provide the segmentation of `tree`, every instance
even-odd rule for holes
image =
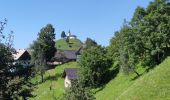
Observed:
[[[65,38],[66,36],[65,31],[62,31],[61,36],[61,38]]]
[[[5,98],[9,97],[8,96],[8,93],[11,91],[8,91],[8,87],[7,85],[10,80],[11,80],[11,76],[9,75],[8,71],[10,68],[12,64],[12,55],[7,46],[1,43],[0,44],[0,76],[1,74],[0,81],[1,79],[0,84],[0,97]]]
[[[55,42],[53,40],[55,39],[55,35],[54,30],[55,30],[51,24],[47,24],[47,26],[41,29],[39,33],[38,34],[39,37],[38,37],[36,41],[35,40],[31,46],[31,48],[33,51],[31,55],[32,61],[31,61],[34,65],[38,72],[39,70],[40,72],[40,76],[41,74],[42,83],[44,80],[43,75],[45,71],[45,70],[47,67],[47,61],[50,61],[53,56],[55,52],[56,51],[54,45],[55,47]]]
[[[133,71],[134,72],[139,76],[139,75],[136,71],[137,66],[136,65],[140,63],[144,66],[149,68],[149,69],[162,62],[169,53],[170,51],[170,41],[169,43],[170,37],[170,26],[170,11],[169,13],[170,4],[168,0],[156,0],[152,2],[150,2],[150,3],[146,9],[139,7],[136,8],[134,15],[131,21],[127,23],[124,23],[122,28],[117,32],[116,32],[114,37],[111,40],[109,47],[107,47],[108,55],[112,59],[114,63],[118,63],[125,72],[129,72]]]
[[[0,81],[1,79],[0,84],[0,98],[2,99],[7,98],[11,98],[7,96],[9,96],[9,92],[11,92],[7,90],[9,90],[8,83],[12,78],[9,74],[9,70],[12,66],[13,57],[12,56],[11,48],[9,48],[7,44],[6,46],[4,42],[3,44],[3,40],[5,39],[5,34],[3,32],[5,24],[6,26],[7,21],[5,18],[4,22],[0,22],[0,76],[1,74]]]
[[[111,66],[112,63],[111,63],[110,59],[107,58],[106,52],[105,48],[104,48],[100,46],[96,46],[94,47],[89,48],[85,50],[84,50],[82,55],[80,59],[80,79],[83,85],[84,84],[86,86],[95,87],[101,85],[104,81],[105,83],[105,78],[104,78],[107,73],[107,72]]]
[[[95,96],[94,98],[93,94],[89,88],[85,87],[82,86],[84,85],[80,85],[82,84],[77,81],[73,81],[72,84],[72,86],[66,90],[66,93],[64,95],[64,100],[95,100]]]
[[[20,93],[22,93],[22,90],[26,90],[22,87],[25,87],[28,82],[27,81],[27,80],[29,76],[26,76],[27,73],[24,73],[24,75],[22,75],[16,72],[17,71],[12,71],[12,69],[20,67],[18,66],[14,66],[13,63],[13,58],[12,54],[14,51],[13,46],[12,48],[13,40],[12,36],[13,37],[12,33],[7,36],[3,33],[4,25],[6,25],[7,21],[5,18],[4,22],[0,22],[0,99],[5,100],[18,99],[19,96],[24,96]],[[30,84],[29,87],[30,89]]]
[[[31,61],[33,65],[34,64],[36,71],[39,71],[41,76],[41,80],[43,83],[44,80],[43,75],[45,71],[45,69],[47,69],[45,54],[44,50],[41,48],[43,48],[40,42],[38,41],[34,41],[32,46],[31,47],[31,48],[33,51],[31,55],[32,57]]]
[[[170,5],[168,1],[166,0],[155,0],[155,1],[150,3],[148,7],[144,10],[142,11],[145,12],[145,13],[138,23],[138,24],[133,27],[133,32],[137,38],[136,40],[139,42],[140,42],[141,54],[136,55],[139,56],[140,56],[143,65],[152,67],[162,62],[162,61],[166,56],[169,51],[168,52],[169,46],[170,32],[169,28],[170,22],[169,17],[170,19],[170,13],[168,9],[170,8]],[[138,48],[138,45],[137,46]]]
[[[56,50],[55,47],[55,40],[54,42],[55,36],[55,32],[54,34],[55,30],[51,24],[47,24],[46,27],[42,28],[38,34],[38,38],[37,39],[40,43],[42,46],[43,51],[44,49],[44,54],[47,61],[50,61],[51,59],[54,55]]]
[[[96,42],[90,38],[87,38],[85,42],[86,48],[90,48],[92,46],[97,46],[97,42]]]

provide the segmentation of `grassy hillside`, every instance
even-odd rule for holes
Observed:
[[[122,93],[127,90],[129,86],[130,86],[135,82],[131,80],[135,77],[136,77],[136,74],[125,75],[120,71],[111,81],[104,86],[94,91],[98,91],[97,92],[95,95],[95,96],[97,99],[98,100],[114,100],[122,94],[120,93]],[[139,69],[138,70],[139,74],[140,74],[144,73],[145,69],[143,68]]]
[[[56,45],[55,45],[57,49],[64,50],[77,50],[82,46],[82,42],[78,39],[70,39],[68,44],[66,41],[67,40],[61,39],[60,39],[56,41]]]
[[[114,99],[123,100],[151,100],[149,99],[156,100],[154,99],[159,100],[161,99],[166,100],[170,98],[170,71],[170,57],[169,57],[161,64],[154,69],[147,73],[144,73],[145,69],[142,68],[138,69],[138,72],[143,75],[134,81],[133,78],[137,75],[133,74],[129,75],[130,76],[125,75],[120,72],[109,82],[104,86],[100,88],[93,90],[96,91],[95,97],[99,100],[116,100]],[[64,92],[64,79],[60,76],[63,72],[64,68],[68,68],[79,67],[77,63],[75,62],[71,62],[56,67],[55,69],[48,70],[45,74],[45,82],[38,85],[36,87],[33,92],[35,96],[34,98],[30,98],[28,99],[39,100],[49,100],[58,99],[58,97],[61,97]],[[32,79],[32,82],[35,83],[41,80],[40,76],[36,76],[38,77]],[[52,89],[50,91],[50,87],[51,85]]]
[[[41,83],[42,84],[37,85],[33,92],[33,94],[36,96],[33,98],[28,98],[31,100],[53,100],[59,98],[57,97],[61,97],[64,92],[64,78],[61,77],[62,72],[63,74],[64,68],[75,68],[79,67],[77,63],[75,62],[71,62],[69,63],[68,63],[58,66],[54,69],[48,70],[45,74],[45,82]],[[37,83],[36,82],[41,80],[40,76],[38,76],[33,79],[32,80],[33,83]],[[50,91],[50,87],[51,85],[52,89]]]
[[[135,100],[166,100],[170,99],[170,57],[163,62],[163,63],[158,66],[153,70],[137,80],[136,81],[136,82],[120,95],[119,99],[122,100],[122,99]]]
[[[132,80],[132,79],[135,75],[126,76],[121,73],[120,73],[113,79],[102,89],[98,92],[97,92],[95,96],[96,96],[97,100],[112,100],[116,99],[121,100],[156,100],[154,99],[159,100],[161,99],[166,100],[170,98],[170,57],[169,57],[161,64],[151,71],[143,75],[137,79],[136,80]],[[143,73],[144,70],[140,68],[138,72]]]

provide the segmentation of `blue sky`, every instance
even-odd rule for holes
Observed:
[[[0,9],[0,18],[1,22],[4,18],[8,18],[8,23],[4,31],[6,33],[10,32],[11,30],[14,31],[14,46],[16,49],[23,48],[28,48],[32,41],[37,38],[37,34],[41,28],[45,26],[46,24],[51,23],[55,27],[56,31],[56,39],[60,38],[61,31],[69,32],[69,28],[73,34],[78,36],[79,40],[85,41],[88,36],[98,42],[98,44],[105,46],[109,45],[109,42],[115,31],[119,30],[122,25],[124,19],[129,20],[132,18],[134,12],[136,7],[139,6],[146,7],[149,3],[149,2],[154,0],[1,0],[0,3],[1,4]]]

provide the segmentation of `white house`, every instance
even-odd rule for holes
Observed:
[[[64,84],[65,88],[70,87],[71,87],[72,80],[73,81],[78,79],[78,77],[77,73],[79,69],[77,68],[65,68],[63,74],[64,79],[65,77]]]

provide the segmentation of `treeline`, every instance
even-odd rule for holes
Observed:
[[[154,2],[150,2],[150,3],[147,8],[137,7],[136,9],[132,19],[131,18],[130,22],[125,21],[120,31],[115,32],[115,35],[111,40],[110,46],[108,47],[108,51],[109,57],[114,61],[112,62],[116,63],[121,66],[121,67],[125,73],[128,73],[132,71],[139,75],[136,71],[136,65],[140,63],[149,69],[160,63],[169,55],[170,51],[170,3],[166,0],[155,0]]]

